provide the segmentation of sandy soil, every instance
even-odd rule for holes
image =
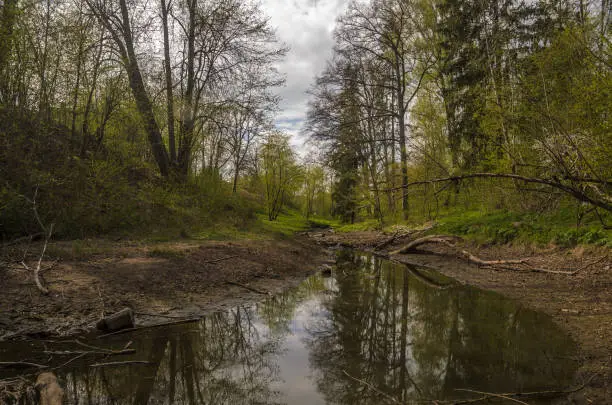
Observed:
[[[583,404],[612,404],[612,257],[608,248],[578,248],[571,250],[552,247],[545,249],[521,246],[478,246],[463,244],[463,248],[486,260],[528,258],[533,267],[557,271],[571,271],[581,269],[574,275],[546,273],[512,269],[495,269],[478,266],[457,258],[456,252],[439,245],[430,244],[422,246],[423,254],[392,255],[393,260],[434,267],[442,273],[464,283],[495,291],[517,300],[527,306],[549,314],[578,343],[579,349],[577,360],[581,362],[574,388],[584,386],[584,388],[565,397],[562,403]],[[328,231],[311,233],[311,239],[325,246],[343,246],[370,250],[391,236],[376,232],[336,233]],[[407,240],[400,240],[384,249],[383,254],[400,248]]]
[[[44,337],[52,335],[70,335],[91,330],[101,316],[129,307],[135,311],[137,326],[165,322],[171,317],[197,317],[209,312],[248,301],[255,301],[302,281],[306,276],[315,272],[319,266],[329,260],[329,253],[304,238],[280,241],[182,242],[144,245],[126,242],[110,244],[106,241],[99,242],[105,246],[104,251],[81,260],[62,260],[43,275],[51,293],[45,297],[35,287],[30,273],[15,265],[0,270],[0,340],[23,337]]]

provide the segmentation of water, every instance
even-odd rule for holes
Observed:
[[[333,277],[313,276],[294,290],[255,305],[234,308],[226,312],[212,314],[199,322],[152,329],[90,341],[93,345],[119,349],[129,343],[138,351],[133,355],[104,358],[87,356],[75,360],[56,371],[70,404],[296,404],[355,404],[413,403],[435,399],[473,398],[480,396],[460,389],[494,392],[521,392],[565,388],[570,385],[576,364],[571,358],[576,346],[547,316],[534,312],[496,294],[462,286],[435,273],[399,265],[367,255],[347,251],[340,253]],[[73,343],[36,342],[24,346],[0,346],[0,358],[51,362],[55,367],[75,357],[71,354],[46,354],[42,351],[83,350]],[[140,364],[90,367],[95,363],[134,360],[149,362]]]

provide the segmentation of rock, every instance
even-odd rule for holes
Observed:
[[[62,405],[64,395],[64,391],[57,382],[57,378],[52,372],[43,372],[38,376],[35,387],[40,396],[40,405]]]
[[[319,267],[319,273],[324,277],[331,277],[332,273],[332,266],[331,266],[327,264],[323,264],[323,265]]]
[[[102,331],[109,332],[117,331],[122,329],[134,327],[134,315],[133,311],[129,308],[125,308],[120,311],[102,319],[96,324],[97,329]]]

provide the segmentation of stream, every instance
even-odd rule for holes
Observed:
[[[84,348],[71,342],[24,341],[0,344],[0,361],[27,361],[59,367],[55,372],[65,392],[65,404],[288,404],[295,405],[416,403],[481,397],[472,391],[495,392],[520,392],[568,389],[578,364],[573,358],[577,346],[548,316],[525,308],[497,294],[462,285],[433,271],[398,264],[363,253],[341,250],[331,276],[314,275],[292,290],[255,304],[212,314],[196,322],[147,329],[86,341],[91,346],[118,349],[128,346],[136,350],[134,354],[104,357],[78,354]],[[14,370],[0,369],[0,378],[10,377]]]

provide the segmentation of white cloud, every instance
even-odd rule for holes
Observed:
[[[308,97],[306,92],[314,81],[315,77],[323,71],[327,61],[331,56],[333,44],[333,31],[336,24],[336,20],[345,10],[348,0],[262,0],[262,9],[265,14],[270,17],[270,24],[276,29],[279,40],[288,45],[290,49],[284,61],[278,64],[278,70],[287,77],[286,86],[277,91],[281,98],[280,106],[281,110],[277,117],[276,123],[277,127],[293,135],[293,145],[302,148],[303,140],[298,137],[306,115]]]

